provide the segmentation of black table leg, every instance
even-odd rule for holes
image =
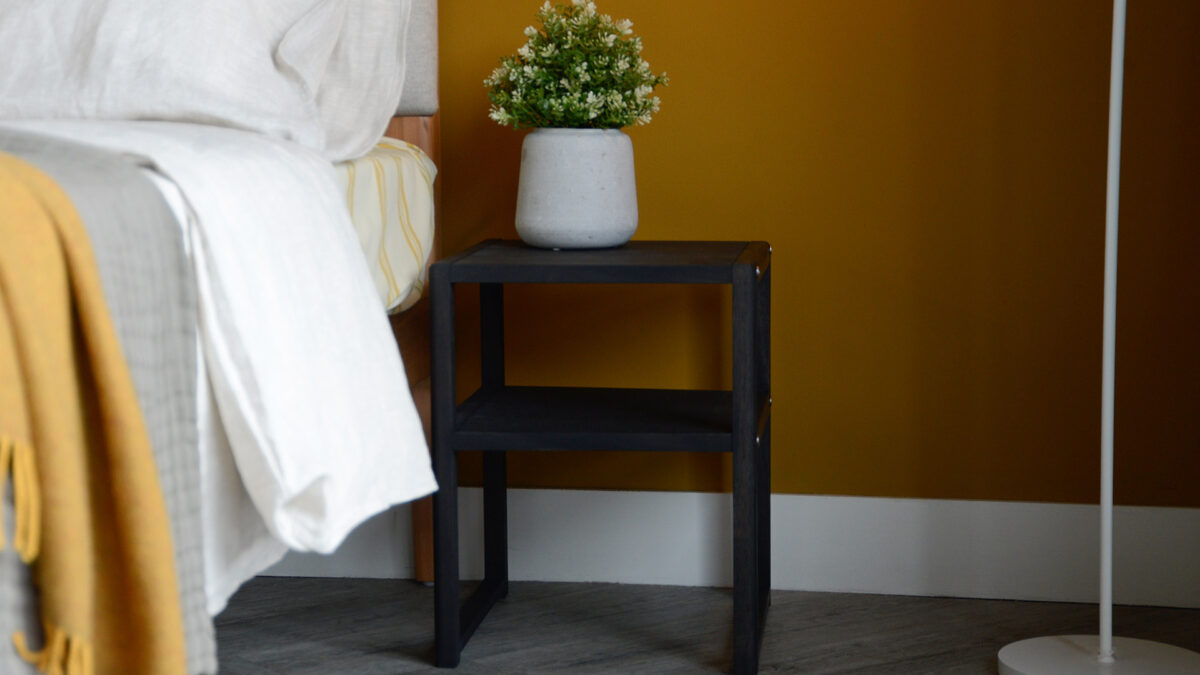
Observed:
[[[494,583],[499,586],[498,593],[499,597],[507,596],[508,586],[507,519],[506,468],[506,453],[502,451],[492,451],[483,453],[483,476],[485,575],[485,583]]]
[[[757,515],[756,545],[758,561],[757,587],[758,599],[758,621],[757,630],[759,641],[765,624],[765,618],[770,602],[771,574],[771,530],[770,477],[770,456],[771,426],[768,418],[764,432],[760,438],[756,461]]]
[[[503,306],[504,284],[484,283],[479,285],[480,301],[481,372],[482,388],[492,389],[504,386],[505,381],[504,334],[504,311]]]
[[[434,496],[435,628],[435,660],[438,667],[455,667],[458,663],[461,649],[460,628],[459,570],[457,498],[457,459],[450,443],[455,405],[455,376],[454,289],[443,270],[435,266],[431,274],[432,371],[431,392],[433,404],[432,440],[434,470],[440,487]]]
[[[759,612],[758,510],[757,451],[755,440],[758,423],[756,372],[754,355],[755,293],[756,270],[752,265],[735,265],[733,284],[733,520],[734,537],[733,566],[734,603],[733,632],[733,672],[737,675],[757,673]]]
[[[485,554],[485,585],[495,584],[497,597],[506,597],[508,589],[506,460],[506,454],[500,450],[483,454]],[[492,389],[503,387],[505,382],[503,284],[480,284],[482,387]]]
[[[460,606],[458,556],[457,491],[455,484],[457,479],[456,459],[452,454],[446,461],[438,462],[436,471],[440,485],[439,491],[434,496],[435,602],[435,637],[436,665],[440,667],[457,667],[461,647],[460,630]]]
[[[771,450],[771,393],[770,370],[770,321],[771,275],[769,252],[765,267],[758,276],[755,293],[755,366],[760,420],[758,438],[757,484],[758,530],[757,534],[759,599],[760,607],[759,640],[765,623],[766,611],[770,604],[771,570],[771,474],[770,466]]]

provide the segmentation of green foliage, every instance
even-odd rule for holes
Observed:
[[[489,117],[500,124],[514,127],[617,128],[648,123],[661,104],[659,98],[651,95],[655,87],[669,83],[666,74],[655,75],[646,61],[641,58],[642,41],[633,35],[630,20],[614,21],[610,16],[598,14],[594,3],[589,0],[574,0],[570,5],[552,5],[547,1],[538,12],[541,29],[530,26],[524,30],[528,40],[514,55],[503,58],[501,63],[485,81],[492,104]]]

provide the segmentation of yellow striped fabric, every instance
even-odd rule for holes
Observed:
[[[349,207],[351,218],[370,268],[373,281],[389,313],[403,311],[419,301],[425,285],[425,264],[432,252],[434,233],[434,210],[433,183],[437,170],[430,158],[415,145],[385,137],[366,155],[357,159],[336,164],[335,168]]]

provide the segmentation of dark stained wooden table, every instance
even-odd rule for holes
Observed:
[[[487,240],[431,267],[433,460],[440,488],[434,498],[435,608],[436,665],[456,667],[462,649],[497,599],[506,596],[508,588],[506,475],[506,450],[611,450],[732,452],[733,456],[734,674],[756,673],[770,589],[770,246],[764,242],[637,241],[617,248],[560,251],[531,248],[518,241]],[[516,283],[727,284],[732,285],[733,387],[731,391],[508,386],[505,381],[503,330],[503,285]],[[460,603],[457,500],[457,450],[483,451],[485,579],[465,603]],[[482,384],[475,393],[456,406],[455,373],[455,286],[466,283],[480,285]]]

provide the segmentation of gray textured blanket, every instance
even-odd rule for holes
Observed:
[[[200,519],[200,484],[196,413],[196,364],[197,314],[195,279],[178,222],[142,168],[148,161],[46,136],[0,128],[0,150],[24,159],[51,176],[70,197],[88,232],[111,316],[129,366],[154,452],[171,525],[190,673],[214,673],[217,668],[214,628],[205,606],[202,526]],[[13,622],[28,620],[34,601],[27,571],[8,550],[0,554],[0,635],[10,636]],[[19,673],[25,664],[16,662],[10,645],[0,645],[0,673]]]

